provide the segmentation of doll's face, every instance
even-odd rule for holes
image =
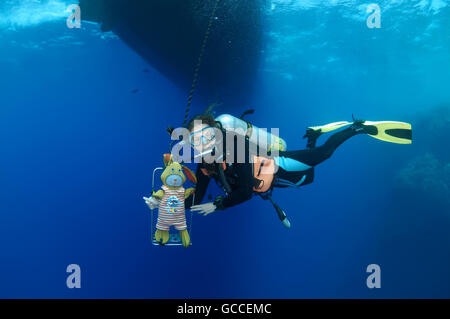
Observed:
[[[204,123],[195,124],[190,133],[189,141],[191,145],[197,152],[201,153],[211,149],[215,146],[216,140],[215,132],[215,128],[208,125]]]
[[[175,162],[166,167],[166,168],[161,176],[161,179],[164,184],[169,187],[180,187],[184,183],[186,179],[183,172],[181,165]]]

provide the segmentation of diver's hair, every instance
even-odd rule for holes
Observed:
[[[193,128],[195,120],[196,121],[201,121],[201,123],[214,127],[216,126],[216,122],[212,112],[215,107],[219,105],[220,104],[214,103],[210,105],[209,105],[207,109],[201,114],[198,115],[193,118],[188,122],[187,128],[190,132]]]

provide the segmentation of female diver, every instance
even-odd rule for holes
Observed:
[[[251,199],[253,194],[260,194],[264,199],[269,199],[277,210],[280,219],[285,227],[289,228],[290,224],[284,213],[272,200],[270,196],[274,187],[297,187],[309,184],[313,182],[315,167],[329,158],[340,145],[353,136],[360,134],[366,134],[385,141],[402,144],[410,144],[412,140],[411,124],[400,122],[372,122],[357,120],[351,122],[338,122],[316,127],[309,127],[304,138],[307,138],[307,149],[290,151],[284,150],[284,142],[279,137],[276,143],[279,147],[273,156],[266,152],[265,156],[252,152],[250,134],[245,135],[244,144],[245,156],[238,161],[238,150],[234,144],[232,153],[226,145],[227,138],[217,138],[218,129],[224,137],[228,128],[235,128],[244,122],[247,127],[247,133],[252,131],[251,124],[227,114],[214,118],[208,111],[189,120],[187,128],[189,132],[189,143],[198,154],[202,154],[202,161],[198,164],[196,172],[197,183],[194,194],[185,200],[185,207],[202,214],[207,215],[213,212],[237,205]],[[225,196],[217,196],[213,202],[201,204],[211,178],[223,189]],[[348,127],[330,136],[323,145],[316,147],[316,139],[324,133],[330,132],[348,125]],[[218,150],[223,150],[214,162],[204,160],[204,154],[210,155]]]

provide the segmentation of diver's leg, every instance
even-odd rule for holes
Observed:
[[[303,138],[307,138],[307,148],[313,148],[316,146],[316,142],[319,137],[324,133],[327,133],[352,124],[351,122],[343,121],[339,122],[335,122],[320,126],[312,126],[307,128],[306,133],[303,137]]]
[[[292,162],[293,159],[297,162],[305,164],[310,167],[305,167],[307,168],[315,166],[329,158],[338,147],[347,140],[352,137],[363,132],[364,131],[360,130],[352,125],[352,126],[348,128],[336,133],[329,137],[329,138],[322,146],[310,149],[301,150],[295,151],[289,151],[279,152],[279,157],[282,161],[284,157],[286,159],[285,162]],[[296,166],[300,168],[300,164]],[[293,169],[288,169],[286,170],[290,171]]]
[[[285,186],[290,186],[297,187],[312,183],[314,176],[314,167],[329,158],[338,147],[347,140],[355,135],[363,132],[359,130],[351,127],[334,134],[321,146],[310,149],[299,150],[295,151],[280,151],[278,156],[274,157],[277,169],[274,186],[282,187]]]

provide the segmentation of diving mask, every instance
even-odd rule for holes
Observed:
[[[204,145],[209,143],[210,142],[214,139],[215,139],[215,131],[214,127],[209,126],[197,131],[196,131],[190,134],[189,139],[191,145],[194,146]]]

